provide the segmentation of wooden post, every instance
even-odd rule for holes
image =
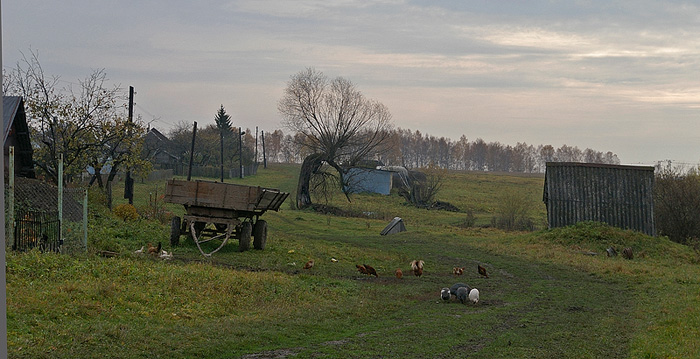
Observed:
[[[63,153],[59,154],[58,175],[58,209],[59,231],[59,241],[63,239],[63,232],[62,234],[63,226],[63,164]]]
[[[8,200],[8,212],[9,235],[12,240],[14,240],[15,232],[15,210],[14,206],[15,202],[15,165],[14,146],[9,146],[9,177]]]
[[[86,251],[87,251],[88,223],[88,189],[86,188],[84,192],[83,211],[83,243]]]
[[[187,180],[190,181],[191,179],[192,166],[194,150],[197,126],[197,122],[195,120],[194,124],[192,137],[191,146],[190,158],[189,165]]]
[[[134,182],[132,178],[130,169],[127,169],[125,181],[125,186],[124,197],[128,200],[129,204],[133,204],[133,190]],[[134,94],[134,87],[130,85],[129,90],[128,117],[129,125],[130,127],[133,122],[133,116]]]

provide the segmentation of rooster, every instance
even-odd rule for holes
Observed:
[[[399,268],[398,267],[395,271],[395,274],[396,278],[401,279],[403,275],[402,270]]]
[[[486,268],[485,268],[480,265],[478,265],[478,273],[482,276],[486,277],[487,278],[489,277],[486,271]]]
[[[372,267],[370,265],[364,264],[365,269],[366,267],[367,273],[367,274],[376,276],[377,278],[378,276],[378,274],[376,270]]]
[[[423,260],[413,260],[410,264],[413,272],[415,276],[419,277],[423,274],[423,270],[424,262]]]
[[[458,276],[462,275],[464,271],[465,267],[454,267],[453,270],[453,275]]]
[[[314,265],[314,260],[312,259],[305,263],[305,264],[303,268],[304,269],[309,269],[313,267]]]

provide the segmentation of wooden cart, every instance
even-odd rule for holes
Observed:
[[[178,245],[180,234],[189,233],[200,251],[205,256],[210,256],[222,248],[232,235],[239,240],[238,248],[240,252],[249,249],[252,235],[254,249],[264,249],[267,237],[267,222],[258,218],[268,210],[278,210],[289,194],[275,189],[235,184],[199,180],[191,181],[171,179],[166,183],[165,202],[185,205],[186,213],[181,219],[175,215],[172,219],[170,241],[172,245]],[[202,244],[214,241],[216,248],[208,252],[204,250]]]

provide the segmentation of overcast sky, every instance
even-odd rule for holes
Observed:
[[[166,134],[176,123],[197,121],[200,126],[212,123],[220,104],[232,115],[234,126],[272,131],[282,127],[276,105],[291,75],[311,66],[331,77],[341,76],[353,81],[366,96],[389,106],[396,127],[415,130],[438,137],[482,139],[488,142],[567,145],[617,153],[622,162],[650,164],[665,159],[691,163],[700,163],[700,6],[697,2],[605,1],[412,1],[306,0],[302,1],[66,0],[2,0],[3,67],[12,68],[30,49],[37,52],[46,74],[59,75],[66,84],[87,76],[95,69],[105,69],[110,81],[125,88],[135,86],[136,113]]]

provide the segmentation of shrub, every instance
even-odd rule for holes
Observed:
[[[654,214],[657,233],[668,236],[672,241],[684,244],[689,244],[693,238],[700,238],[700,174],[697,169],[684,173],[678,168],[666,168],[657,172],[654,188]]]
[[[532,206],[528,199],[527,194],[521,191],[510,190],[503,193],[500,197],[495,209],[491,223],[494,227],[505,230],[534,230],[534,222],[530,215],[530,210]]]
[[[134,206],[130,204],[120,204],[114,208],[113,213],[124,221],[134,220],[139,218],[139,214]]]
[[[447,171],[438,167],[432,163],[422,172],[417,172],[413,171],[409,172],[410,183],[408,187],[403,187],[399,188],[399,195],[405,198],[408,203],[420,208],[429,208],[435,201],[437,194],[442,187]]]

